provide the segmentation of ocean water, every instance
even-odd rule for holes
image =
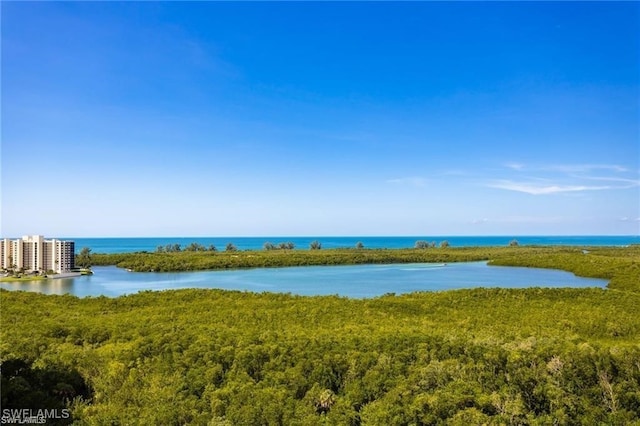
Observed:
[[[401,294],[422,291],[436,291],[480,287],[522,288],[529,287],[594,287],[605,288],[607,280],[577,277],[571,273],[557,270],[531,268],[488,266],[486,262],[464,262],[462,263],[436,264],[421,263],[416,264],[320,266],[277,268],[261,268],[232,270],[165,273],[143,273],[131,272],[114,266],[94,267],[94,275],[43,281],[23,282],[1,282],[0,287],[9,290],[33,291],[48,294],[71,294],[79,297],[96,296],[114,297],[138,292],[190,288],[211,288],[243,291],[289,293],[299,295],[337,295],[354,298],[369,298],[391,293]]]
[[[274,236],[272,237],[159,237],[137,238],[67,238],[75,241],[76,252],[85,247],[90,248],[93,253],[119,253],[143,251],[156,251],[157,247],[169,244],[180,244],[182,248],[193,242],[199,243],[207,247],[213,245],[219,250],[223,250],[228,243],[232,243],[240,250],[262,250],[265,242],[276,244],[283,242],[293,242],[296,249],[308,249],[311,242],[317,240],[322,244],[322,248],[353,248],[359,241],[367,248],[412,248],[418,240],[439,243],[445,240],[453,247],[480,246],[505,246],[515,239],[521,245],[558,245],[581,246],[626,246],[632,244],[640,244],[640,236],[397,236],[337,237],[326,236],[318,237],[298,237]]]

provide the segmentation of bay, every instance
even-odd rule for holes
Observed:
[[[605,288],[607,280],[577,277],[566,271],[531,268],[488,266],[486,262],[464,262],[444,264],[411,264],[320,266],[248,269],[167,273],[143,273],[131,272],[114,266],[94,267],[94,275],[32,282],[0,283],[1,287],[10,290],[33,291],[48,294],[71,294],[79,297],[96,296],[115,297],[139,292],[188,288],[207,288],[259,292],[274,292],[308,296],[319,295],[336,295],[354,298],[369,298],[391,293],[401,294],[422,291],[437,291],[481,287],[521,288],[532,287],[594,287]]]
[[[393,249],[414,247],[416,241],[420,240],[438,244],[445,240],[453,247],[488,246],[507,246],[514,238],[521,245],[532,245],[605,246],[627,246],[631,244],[640,244],[640,236],[630,236],[359,236],[319,236],[294,237],[280,236],[252,237],[161,237],[127,238],[60,238],[75,240],[76,252],[85,247],[92,249],[92,253],[123,253],[144,251],[153,252],[160,246],[179,244],[183,248],[194,242],[207,247],[213,245],[219,250],[223,250],[228,243],[232,243],[240,250],[262,250],[265,242],[276,244],[283,242],[293,242],[296,249],[308,249],[311,241],[319,241],[323,248],[353,248],[359,241],[367,248],[386,248]]]

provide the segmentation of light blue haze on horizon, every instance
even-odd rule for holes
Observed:
[[[640,2],[104,2],[1,2],[2,71],[1,236],[41,234],[53,237],[344,235],[640,235]]]

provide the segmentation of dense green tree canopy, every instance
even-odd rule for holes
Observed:
[[[478,289],[449,292],[389,296],[368,300],[200,290],[148,292],[113,299],[58,296],[2,291],[3,317],[2,364],[18,359],[53,370],[78,372],[93,392],[72,403],[74,418],[96,424],[115,423],[125,424],[133,418],[148,424],[206,424],[212,417],[233,424],[315,424],[319,422],[355,424],[426,424],[477,419],[481,422],[549,424],[560,418],[560,423],[623,424],[636,419],[640,402],[640,372],[637,365],[640,355],[640,326],[637,319],[638,294],[595,289]]]

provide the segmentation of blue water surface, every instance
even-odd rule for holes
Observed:
[[[355,298],[369,298],[391,293],[399,294],[420,291],[436,291],[480,287],[522,288],[529,287],[606,287],[607,280],[577,277],[571,273],[557,270],[531,268],[488,266],[486,262],[466,262],[443,264],[413,264],[322,266],[244,269],[234,270],[166,273],[147,273],[131,272],[114,266],[94,267],[94,275],[32,282],[0,283],[3,289],[33,291],[49,294],[63,294],[67,293],[81,297],[102,295],[112,297],[148,290],[162,290],[188,288],[210,288],[245,291],[290,293],[298,295],[337,295]]]
[[[241,250],[262,250],[266,241],[276,244],[283,242],[293,242],[296,249],[308,249],[311,241],[319,241],[323,248],[353,248],[359,241],[367,248],[413,248],[416,241],[420,240],[438,244],[446,240],[453,247],[484,246],[505,246],[515,239],[521,245],[559,245],[582,246],[626,246],[632,244],[640,244],[640,236],[399,236],[331,237],[327,236],[319,237],[298,237],[274,236],[272,237],[167,237],[133,238],[65,238],[75,240],[77,252],[84,247],[90,248],[93,253],[121,253],[143,251],[155,251],[160,246],[179,244],[183,248],[193,242],[198,243],[206,247],[213,245],[219,250],[224,250],[227,244],[231,243]]]

